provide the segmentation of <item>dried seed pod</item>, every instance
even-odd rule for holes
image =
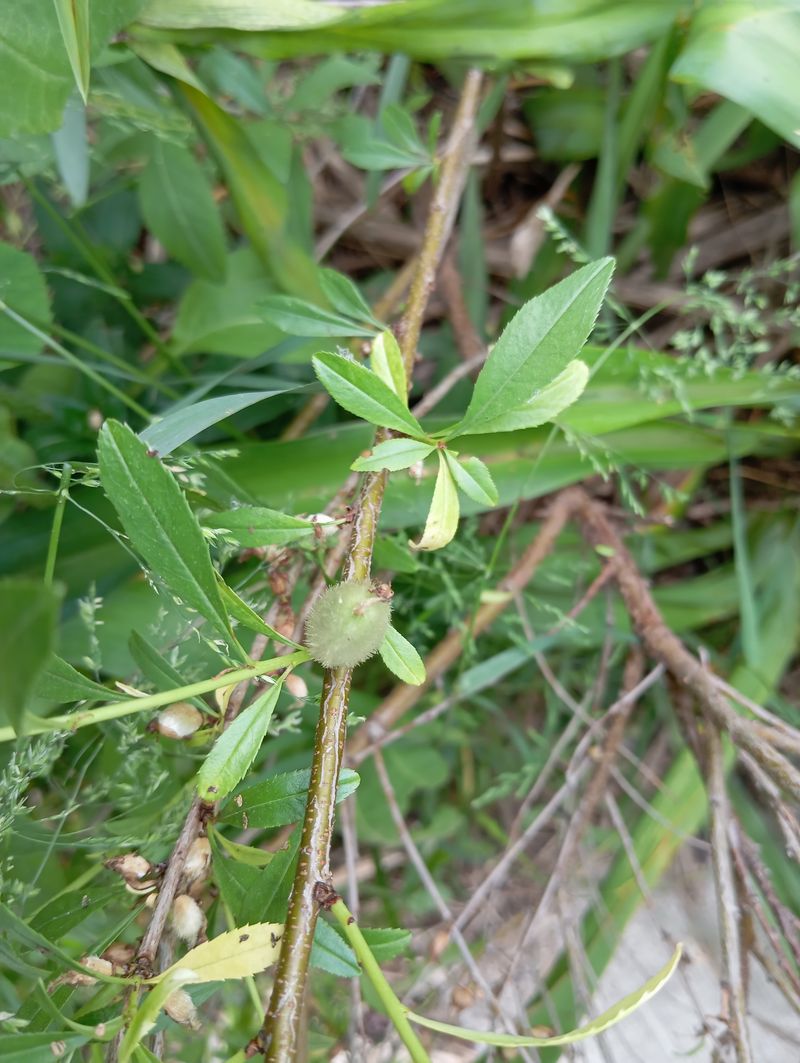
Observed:
[[[164,1008],[167,1015],[175,1021],[196,1031],[201,1027],[197,1017],[197,1010],[191,998],[184,989],[176,989],[170,994],[165,1003]]]
[[[105,866],[121,875],[128,884],[134,884],[143,880],[151,873],[152,869],[150,862],[140,855],[134,853],[130,853],[107,860]]]
[[[175,898],[172,908],[172,922],[176,935],[188,944],[193,946],[201,933],[205,930],[206,918],[202,910],[195,900],[187,894],[181,894]]]
[[[286,678],[284,684],[287,691],[296,698],[303,699],[308,696],[308,687],[304,680],[298,675],[294,673],[290,673]]]
[[[209,841],[206,837],[197,837],[188,850],[183,872],[185,879],[190,883],[205,878],[211,859],[211,849]]]
[[[178,740],[188,738],[193,734],[203,725],[204,719],[203,715],[195,706],[188,702],[182,701],[172,704],[159,714],[157,721],[157,729],[160,734],[165,737]]]
[[[122,942],[116,942],[111,945],[103,952],[102,957],[110,962],[114,969],[114,973],[122,973],[133,960],[137,951],[134,946],[130,944]]]
[[[81,960],[81,964],[97,974],[110,977],[113,973],[113,964],[109,959],[94,955],[86,955]]]
[[[313,659],[327,668],[354,667],[376,654],[389,628],[391,607],[388,601],[376,594],[371,583],[365,580],[343,582],[329,587],[319,598],[311,611],[306,626],[306,645]]]

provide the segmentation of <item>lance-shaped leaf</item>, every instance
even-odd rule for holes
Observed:
[[[149,456],[146,445],[126,426],[114,421],[107,421],[99,436],[99,467],[102,486],[117,511],[132,544],[151,568],[181,600],[204,616],[225,637],[231,637],[229,621],[218,587],[216,575],[202,531],[174,477],[155,456]]]
[[[214,802],[226,796],[243,778],[258,753],[268,728],[279,696],[283,681],[283,676],[243,712],[234,721],[220,736],[206,758],[198,773],[196,784],[198,794],[205,801]]]
[[[375,331],[374,327],[366,327],[359,321],[347,315],[321,307],[311,302],[292,296],[272,295],[259,300],[257,308],[267,322],[289,335],[300,337],[332,338],[337,337],[352,337],[371,338]]]
[[[498,430],[493,427],[504,414],[524,406],[559,375],[578,354],[589,336],[609,285],[615,260],[606,258],[589,264],[529,302],[517,313],[499,338],[479,376],[465,416],[450,432],[449,436]]]
[[[545,1047],[571,1044],[599,1035],[624,1018],[650,999],[665,985],[676,969],[682,954],[682,946],[678,945],[668,963],[639,989],[625,997],[595,1019],[581,1027],[568,1033],[549,1037],[533,1037],[519,1036],[467,1029],[423,1017],[408,1011],[406,1016],[414,1023],[465,1041],[501,1047]]]
[[[378,471],[384,469],[390,471],[398,471],[409,467],[426,458],[435,448],[431,445],[407,438],[396,438],[387,440],[374,447],[370,454],[356,459],[350,467],[355,471]]]
[[[223,822],[240,823],[244,813],[250,826],[260,828],[269,828],[286,825],[301,819],[305,808],[310,780],[310,770],[298,769],[293,771],[281,773],[241,790],[241,803],[229,802],[222,813]],[[343,768],[340,774],[336,797],[338,803],[357,790],[360,780],[359,775],[351,769]]]
[[[285,545],[314,534],[315,525],[312,521],[292,516],[264,507],[243,506],[238,508],[208,515],[203,518],[203,524],[207,527],[227,533],[225,537],[245,547],[260,547],[270,545]]]
[[[258,923],[233,929],[195,947],[157,978],[158,982],[169,978],[177,970],[192,972],[190,977],[185,980],[196,983],[203,983],[242,978],[259,973],[275,962],[280,950],[280,942],[283,935],[283,925],[279,923]]]
[[[574,360],[549,384],[536,393],[523,406],[501,413],[492,422],[483,422],[480,428],[480,433],[514,431],[520,429],[536,427],[554,419],[580,398],[587,385],[590,375],[588,366],[580,360]]]
[[[393,333],[389,330],[385,330],[373,341],[370,357],[371,366],[374,373],[396,393],[407,406],[408,389],[403,357],[398,343]]]
[[[299,644],[288,638],[270,625],[224,581],[221,575],[217,574],[218,583],[223,602],[230,617],[249,629],[265,636],[278,642],[293,646],[300,650]]]
[[[423,429],[396,393],[373,372],[356,362],[340,355],[327,352],[321,352],[312,359],[319,380],[337,403],[349,412],[374,424],[417,437],[425,435]]]
[[[498,494],[496,486],[486,465],[476,457],[469,457],[460,461],[452,452],[445,452],[449,468],[458,487],[471,499],[482,505],[496,506],[498,502]]]
[[[421,550],[436,550],[448,544],[456,534],[459,517],[459,505],[456,486],[444,453],[439,450],[439,467],[431,505],[423,534],[419,542],[410,541],[411,548]]]
[[[388,669],[403,682],[412,685],[420,685],[425,682],[426,672],[423,660],[413,645],[391,625],[379,649],[380,656]]]
[[[89,0],[54,0],[54,5],[64,45],[75,81],[84,105],[88,98],[90,75],[90,33]]]

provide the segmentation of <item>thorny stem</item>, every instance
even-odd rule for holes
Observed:
[[[292,1063],[296,1060],[309,960],[318,910],[314,892],[317,883],[330,880],[329,857],[334,822],[335,794],[342,761],[352,672],[348,669],[333,669],[325,672],[298,863],[288,909],[287,920],[270,1000],[258,1041],[266,1059],[278,1063]],[[407,375],[410,380],[426,306],[456,212],[469,161],[482,77],[475,69],[467,75],[442,164],[439,181],[431,206],[404,319],[398,331]],[[388,474],[382,472],[365,477],[344,570],[344,579],[369,579],[375,535]]]

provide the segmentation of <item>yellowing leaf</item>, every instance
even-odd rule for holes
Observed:
[[[665,985],[676,969],[682,954],[682,947],[679,943],[667,964],[640,988],[622,999],[595,1019],[575,1031],[550,1037],[532,1037],[510,1035],[467,1029],[436,1021],[409,1011],[406,1016],[414,1023],[459,1039],[475,1043],[503,1047],[546,1047],[570,1044],[599,1035],[634,1011],[652,997]]]
[[[411,548],[421,550],[431,550],[440,549],[452,540],[457,530],[459,515],[459,504],[455,483],[443,451],[439,451],[439,469],[431,505],[422,537],[417,543],[410,541]]]
[[[272,964],[278,957],[284,924],[274,923],[261,923],[245,926],[227,932],[190,950],[175,964],[153,980],[159,982],[169,977],[177,970],[192,972],[187,980],[200,983],[242,978],[259,973]]]

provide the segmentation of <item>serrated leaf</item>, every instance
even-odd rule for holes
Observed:
[[[651,998],[665,985],[676,969],[682,954],[682,946],[678,945],[668,963],[639,989],[625,997],[586,1025],[568,1033],[550,1037],[526,1037],[467,1029],[423,1017],[411,1012],[407,1012],[408,1019],[417,1024],[462,1040],[499,1047],[545,1047],[571,1044],[601,1034],[631,1013]]]
[[[0,581],[0,717],[4,721],[8,721],[18,734],[23,733],[24,714],[41,675],[49,662],[55,641],[55,628],[61,604],[61,591],[33,579],[11,577]]]
[[[200,798],[211,803],[219,800],[231,792],[244,776],[258,753],[270,723],[283,683],[283,676],[242,712],[220,736],[207,756],[197,775],[196,787]]]
[[[435,448],[431,445],[407,438],[396,438],[387,440],[375,446],[369,455],[357,458],[350,467],[355,471],[376,471],[384,469],[391,471],[399,471],[424,460]]]
[[[496,486],[486,465],[475,456],[460,460],[450,452],[446,452],[446,457],[449,467],[457,486],[461,490],[471,499],[482,505],[496,506],[498,502],[498,494]]]
[[[230,616],[249,629],[283,644],[302,649],[299,644],[282,634],[270,625],[254,610],[218,575],[218,582],[223,602]]]
[[[90,699],[108,701],[125,700],[127,695],[89,679],[57,655],[51,654],[38,678],[35,688],[35,695],[42,700],[65,704],[70,702]]]
[[[248,825],[262,829],[287,825],[302,819],[305,808],[311,772],[306,768],[278,774],[264,781],[248,787],[240,792],[241,804],[229,802],[223,812],[224,822],[241,822],[242,814],[246,814]],[[336,797],[337,804],[357,790],[360,780],[358,773],[348,768],[343,768],[340,774]]]
[[[361,932],[373,955],[380,964],[399,956],[408,949],[411,941],[411,932],[403,928],[362,928]]]
[[[163,457],[213,425],[252,405],[281,394],[303,389],[292,385],[284,388],[240,393],[203,400],[170,412],[139,434],[142,441],[151,449]]]
[[[373,372],[396,393],[406,406],[408,405],[408,389],[403,357],[398,343],[393,333],[389,330],[385,330],[373,340],[371,349],[370,362]]]
[[[107,421],[101,430],[99,444],[99,467],[102,486],[117,512],[132,544],[148,565],[182,601],[199,612],[226,638],[231,638],[231,629],[218,587],[216,575],[202,531],[175,479],[158,458],[149,456],[146,445],[126,426],[114,421]]]
[[[171,971],[184,970],[191,972],[193,983],[203,983],[242,978],[259,973],[275,962],[279,954],[284,924],[266,922],[243,926],[224,933],[190,950],[179,961],[158,977],[158,983],[169,977]]]
[[[286,846],[282,849],[272,853],[269,863],[262,869],[223,858],[215,841],[211,841],[214,854],[214,873],[222,895],[237,922],[244,923],[255,921],[280,921],[284,919],[297,864],[301,834],[299,829],[293,832]]]
[[[271,545],[285,545],[314,534],[315,526],[311,521],[289,515],[265,507],[243,506],[238,508],[208,515],[203,518],[203,524],[207,527],[230,533],[225,536],[245,547],[259,547]]]
[[[266,322],[291,336],[320,338],[351,337],[371,338],[375,333],[375,327],[367,327],[351,317],[334,311],[325,309],[311,302],[292,296],[272,295],[258,301],[257,308]]]
[[[365,367],[340,355],[320,351],[313,359],[314,368],[320,381],[337,403],[349,412],[374,424],[417,437],[425,435],[423,429],[396,393],[375,374]]]
[[[554,380],[539,391],[524,405],[500,414],[495,420],[481,425],[480,433],[504,432],[536,427],[554,419],[580,398],[589,380],[589,370],[587,365],[579,360],[573,360]]]
[[[456,534],[460,512],[456,486],[444,453],[439,450],[439,468],[431,504],[423,534],[419,542],[410,541],[409,545],[415,550],[432,550],[439,549],[448,544]]]
[[[506,413],[524,406],[557,377],[578,354],[589,336],[602,303],[614,269],[614,259],[606,258],[589,264],[527,303],[514,317],[496,343],[479,376],[465,416],[449,433],[449,437],[494,430],[490,426]]]
[[[352,949],[336,930],[321,917],[316,924],[310,960],[311,965],[338,977],[350,978],[360,976],[361,970]]]
[[[211,187],[202,168],[187,148],[158,136],[150,138],[148,162],[139,179],[138,189],[142,215],[148,228],[172,256],[196,275],[220,283],[225,278],[226,262],[225,236],[221,218]]]
[[[387,668],[403,682],[412,685],[420,685],[425,682],[426,674],[424,663],[414,646],[391,625],[379,649],[380,656]]]

